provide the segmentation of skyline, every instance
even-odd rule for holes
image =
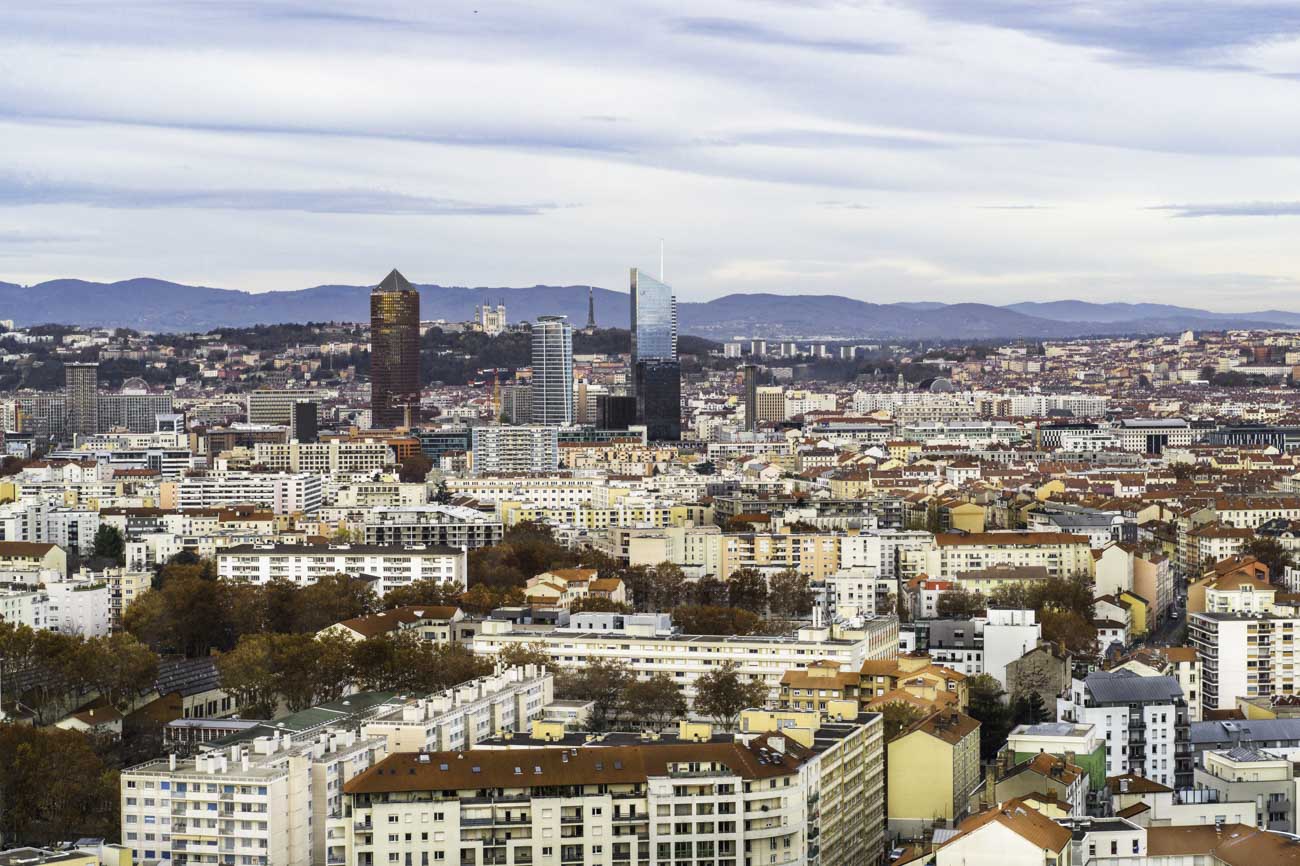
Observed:
[[[126,14],[88,2],[10,4],[0,34],[9,72],[0,85],[0,121],[10,158],[0,170],[0,279],[29,284],[60,276],[112,281],[141,275],[253,291],[370,281],[380,260],[444,285],[621,284],[622,263],[651,260],[659,236],[668,244],[666,279],[685,303],[740,292],[836,294],[867,301],[1013,302],[1028,300],[1164,301],[1225,311],[1292,306],[1300,260],[1288,231],[1300,208],[1291,104],[1300,85],[1300,11],[1277,2],[1102,4],[1081,11],[1001,0],[805,5],[710,2],[685,17],[668,4],[636,3],[599,11],[568,4],[426,11],[412,4],[268,0],[218,8],[137,0]]]

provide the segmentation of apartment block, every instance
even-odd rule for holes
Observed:
[[[346,785],[343,815],[330,824],[332,860],[351,864],[434,863],[617,866],[681,863],[738,866],[745,864],[851,864],[880,862],[880,820],[870,812],[880,796],[879,717],[864,724],[819,729],[810,744],[797,732],[742,735],[733,740],[713,737],[649,739],[630,743],[598,739],[584,744],[396,754]]]
[[[925,572],[932,578],[949,579],[966,572],[987,570],[995,566],[1042,567],[1053,577],[1067,577],[1078,574],[1091,576],[1093,565],[1091,550],[1087,537],[1063,533],[1006,531],[979,533],[940,533],[935,535],[933,546],[927,555]]]
[[[327,821],[342,813],[343,785],[386,755],[386,741],[380,737],[366,738],[347,731],[323,734],[307,742],[294,742],[289,735],[256,737],[251,742],[182,759],[174,755],[126,769],[121,774],[121,842],[133,850],[136,861],[160,861],[181,864],[221,864],[225,866],[301,866],[325,862]]]
[[[1295,696],[1300,682],[1300,660],[1297,656],[1297,632],[1300,627],[1300,617],[1289,614],[1207,612],[1190,614],[1188,625],[1189,641],[1202,662],[1203,705],[1206,710],[1233,709],[1240,698]]]
[[[220,578],[263,584],[279,578],[301,586],[314,583],[322,577],[337,574],[376,578],[376,594],[383,595],[392,588],[423,580],[455,583],[464,588],[467,584],[466,552],[462,549],[438,545],[379,545],[357,544],[322,545],[274,544],[242,544],[217,551],[217,571]]]
[[[647,678],[661,672],[670,675],[689,699],[693,697],[695,680],[722,664],[734,663],[743,678],[765,683],[774,699],[779,693],[781,678],[788,670],[802,669],[819,660],[837,661],[846,669],[860,669],[865,660],[890,658],[898,654],[897,620],[888,616],[866,621],[860,629],[809,627],[781,636],[689,635],[679,633],[672,625],[669,614],[645,614],[633,615],[585,613],[572,616],[568,625],[558,628],[519,625],[497,620],[485,620],[471,645],[476,654],[495,655],[510,646],[535,646],[545,650],[559,665],[579,667],[596,659],[615,659],[626,663],[639,677]]]
[[[472,508],[449,505],[429,504],[423,505],[370,509],[363,519],[364,540],[367,544],[382,545],[439,545],[472,549],[500,543],[503,533],[503,525],[498,517]]]

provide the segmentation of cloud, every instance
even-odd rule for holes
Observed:
[[[1225,59],[1232,50],[1300,36],[1300,5],[1274,0],[1089,0],[1085,2],[1056,2],[1052,0],[903,0],[903,4],[933,17],[1022,32],[1056,42],[1107,50],[1132,63],[1191,65],[1240,70],[1248,67]]]
[[[19,181],[0,184],[0,204],[15,206],[53,205],[79,205],[100,208],[127,209],[199,209],[253,211],[293,211],[306,213],[405,216],[534,216],[559,207],[550,203],[483,203],[375,190],[349,189],[139,189],[75,182]]]
[[[1194,204],[1171,204],[1150,207],[1149,210],[1167,211],[1177,218],[1228,217],[1246,217],[1263,216],[1267,217],[1290,216],[1300,216],[1300,201],[1282,202],[1255,201],[1257,202],[1241,202]]]
[[[716,17],[683,17],[670,21],[670,30],[680,34],[765,46],[807,49],[858,55],[889,55],[899,53],[902,49],[900,45],[888,42],[827,37],[807,36],[775,29],[753,22],[730,18]]]

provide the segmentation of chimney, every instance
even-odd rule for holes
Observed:
[[[177,757],[174,752],[169,755],[169,770],[175,772],[177,765]]]

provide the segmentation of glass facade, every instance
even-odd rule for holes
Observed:
[[[419,318],[419,292],[395,269],[371,292],[371,388],[372,428],[391,429],[417,422],[420,395]]]
[[[631,301],[631,316],[630,321],[632,365],[644,360],[675,360],[677,356],[677,310],[676,301],[671,287],[647,275],[634,267],[631,271],[630,297]]]
[[[681,407],[680,364],[674,360],[644,360],[637,363],[635,370],[635,384],[637,415],[639,422],[647,427],[647,439],[653,441],[678,441],[681,437]]]
[[[540,316],[532,328],[531,424],[565,426],[573,424],[574,373],[573,367],[572,329],[563,316]]]

